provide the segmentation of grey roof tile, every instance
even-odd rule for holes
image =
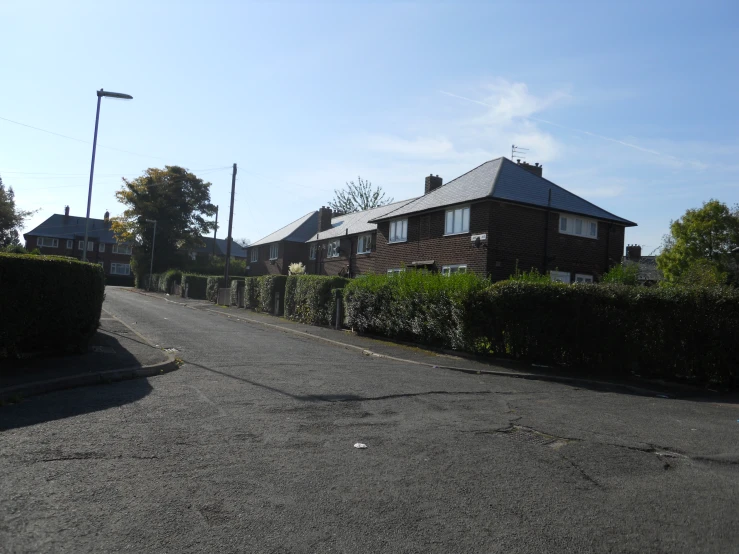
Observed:
[[[213,252],[213,237],[207,237],[200,237],[204,245],[191,250],[198,253],[207,253],[209,254]],[[239,244],[234,241],[231,245],[231,253],[232,257],[240,258],[247,258],[246,252]],[[216,239],[216,254],[218,255],[225,256],[227,247],[226,239]]]
[[[251,244],[250,246],[257,246],[281,241],[300,242],[305,242],[313,236],[318,226],[318,211],[314,211],[305,215],[282,228],[274,232]]]
[[[24,234],[24,236],[37,236],[62,239],[83,239],[85,231],[85,217],[65,216],[62,214],[54,214],[45,221],[30,231]],[[109,244],[113,244],[117,243],[112,230],[109,225],[105,225],[105,220],[90,218],[88,234],[89,240],[97,241]]]
[[[393,211],[374,218],[373,222],[441,208],[446,206],[488,199],[496,199],[543,207],[547,207],[549,191],[552,190],[551,209],[617,222],[629,227],[636,224],[604,210],[544,178],[537,176],[504,157],[487,162],[425,195],[400,207]]]
[[[369,220],[379,217],[402,206],[416,199],[409,199],[367,210],[342,215],[334,216],[331,221],[332,228],[323,232],[314,234],[307,242],[311,242],[343,236],[375,231],[377,226],[373,223],[369,223]]]

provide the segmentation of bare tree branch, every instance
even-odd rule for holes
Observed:
[[[347,182],[345,189],[341,190],[336,189],[334,199],[327,204],[334,213],[351,213],[365,210],[389,204],[393,201],[393,198],[386,198],[385,194],[379,186],[373,190],[371,182],[364,180],[359,176],[356,184],[354,181]]]

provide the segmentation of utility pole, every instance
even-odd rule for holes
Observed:
[[[232,234],[232,226],[235,191],[235,185],[237,170],[237,164],[234,162],[233,167],[232,182],[231,197],[229,218],[228,227],[228,232],[226,250],[225,273],[225,285],[229,287],[229,276]]]
[[[215,256],[216,242],[217,237],[218,221],[218,216],[219,206],[216,206],[216,215],[214,233],[214,238],[212,251],[212,255]]]

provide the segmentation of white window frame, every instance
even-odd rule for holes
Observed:
[[[368,254],[372,252],[372,246],[373,238],[372,234],[366,234],[358,237],[357,248],[357,254]]]
[[[44,237],[37,237],[37,246],[53,248],[58,248],[58,239],[54,238]],[[50,244],[48,243],[50,240]]]
[[[597,240],[598,236],[598,222],[596,219],[566,214],[560,214],[559,225],[559,233],[582,237]]]
[[[255,262],[259,261],[259,247],[252,247],[250,250],[250,262]]]
[[[594,281],[593,275],[587,274],[582,274],[576,273],[575,276],[575,283],[588,283],[592,284]]]
[[[98,245],[98,252],[105,252],[105,243],[100,242]]]
[[[560,271],[549,271],[550,279],[554,282],[562,282],[566,284],[571,284],[571,276],[570,272]]]
[[[272,261],[277,260],[279,257],[279,243],[270,244],[269,260]]]
[[[403,268],[390,268],[392,269],[388,269],[387,272],[388,275],[392,275],[404,272],[406,270]]]
[[[452,264],[450,265],[443,266],[441,271],[442,275],[448,276],[453,274],[460,273],[467,273],[467,264]]]
[[[132,253],[132,247],[129,245],[124,245],[114,244],[112,248],[112,253],[117,254],[131,255]],[[82,242],[81,240],[80,243]]]
[[[125,264],[112,262],[110,265],[110,275],[130,275],[130,264]]]
[[[341,240],[338,239],[327,242],[327,258],[335,258],[340,256],[339,249],[340,251],[340,241]]]
[[[314,243],[310,245],[309,254],[309,259],[314,261],[317,257],[317,248],[318,244]]]
[[[69,249],[73,249],[74,245],[73,246],[74,240],[72,239],[68,239],[66,242],[66,248]]]
[[[445,215],[445,236],[464,234],[469,233],[470,221],[470,206],[462,206],[446,210]]]
[[[87,251],[93,251],[94,249],[94,244],[92,241],[88,241],[87,246]],[[78,243],[78,249],[80,250],[84,250],[84,240],[79,240]]]
[[[408,218],[402,219],[390,220],[388,242],[393,243],[407,242]]]

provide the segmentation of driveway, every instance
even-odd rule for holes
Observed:
[[[317,340],[136,294],[126,289],[107,288],[105,308],[162,348],[175,348],[185,364],[176,372],[152,378],[59,392],[0,408],[0,552],[465,552],[736,552],[739,541],[739,403],[678,400],[590,390],[561,384],[454,372],[368,356]]]

